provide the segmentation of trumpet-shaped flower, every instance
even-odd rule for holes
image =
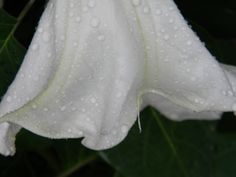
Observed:
[[[172,0],[50,0],[41,19],[34,37],[20,69],[14,81],[9,88],[0,105],[0,152],[5,155],[14,154],[14,137],[21,127],[25,128],[39,135],[51,138],[83,138],[82,142],[86,147],[97,150],[109,148],[115,146],[125,138],[130,128],[134,123],[140,110],[148,105],[152,105],[169,118],[174,120],[193,119],[218,119],[222,112],[235,110],[236,98],[234,94],[236,90],[235,67],[219,64],[207,50],[187,24]]]

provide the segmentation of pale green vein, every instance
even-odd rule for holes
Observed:
[[[57,177],[67,177],[69,176],[80,169],[96,159],[97,157],[96,155],[94,156],[89,157],[82,161],[80,161],[76,164],[70,168],[66,171],[58,175]]]
[[[185,177],[188,177],[189,176],[187,170],[186,170],[182,161],[178,154],[178,153],[174,144],[164,126],[162,122],[159,118],[154,108],[151,108],[151,113],[155,119],[165,138],[173,154],[177,160],[178,164],[182,171]]]
[[[7,36],[7,38],[6,38],[4,43],[3,44],[0,49],[0,55],[7,46],[11,38],[14,34],[17,28],[21,22],[22,20],[30,9],[34,2],[34,0],[30,0],[26,5],[18,17],[16,22],[13,26],[13,28],[12,28]]]

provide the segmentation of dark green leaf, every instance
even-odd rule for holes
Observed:
[[[14,78],[17,71],[21,63],[25,53],[25,50],[23,46],[13,37],[14,33],[17,23],[16,19],[7,14],[4,10],[0,9],[0,74],[1,78],[0,83],[0,96],[4,94],[7,88],[10,84]]]
[[[150,177],[197,177],[201,176],[206,177],[234,177],[236,173],[236,169],[234,168],[236,156],[236,133],[225,133],[223,134],[216,131],[217,123],[215,122],[192,121],[174,122],[162,117],[153,109],[150,108],[142,113],[142,132],[140,134],[137,126],[133,127],[127,138],[118,147],[101,153],[102,157],[124,176],[135,177],[141,177],[145,176]]]

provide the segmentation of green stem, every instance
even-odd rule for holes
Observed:
[[[73,173],[77,171],[88,164],[93,161],[98,157],[96,156],[92,156],[84,160],[79,162],[64,172],[58,175],[57,177],[67,177],[71,175]]]

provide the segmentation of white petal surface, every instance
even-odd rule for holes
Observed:
[[[236,101],[232,94],[233,91],[230,83],[224,71],[219,64],[206,49],[194,33],[188,26],[175,5],[172,0],[148,0],[146,5],[150,8],[150,12],[147,18],[152,20],[152,25],[145,25],[144,31],[147,46],[149,46],[149,52],[147,56],[147,91],[145,92],[155,93],[160,95],[181,106],[197,112],[206,111],[231,111],[233,106]],[[140,24],[146,24],[147,22],[144,16]],[[157,40],[155,44],[153,38]]]
[[[20,129],[20,127],[19,126],[7,123],[4,123],[0,124],[0,154],[7,155],[5,156],[12,155],[15,153],[15,136],[18,132]]]
[[[189,120],[193,119],[194,121],[195,119],[202,120],[215,120],[220,118],[222,114],[222,112],[213,111],[209,111],[197,112],[188,108],[184,107],[181,106],[172,102],[166,98],[160,95],[155,94],[154,96],[152,93],[148,93],[147,95],[146,93],[144,100],[148,100],[148,104],[146,105],[151,105],[153,106],[160,112],[168,118],[176,121],[180,121],[188,119]]]
[[[6,138],[11,126],[19,125],[37,134],[52,138],[74,138],[83,137],[82,143],[86,146],[93,149],[104,149],[112,147],[122,141],[135,121],[140,108],[149,105],[154,106],[167,116],[174,120],[193,119],[215,119],[220,117],[222,111],[231,111],[235,102],[234,92],[235,81],[235,70],[229,66],[221,65],[213,58],[186,23],[172,0],[89,0],[50,0],[42,17],[31,45],[15,80],[4,97],[0,105],[0,130],[3,134],[0,147],[8,146]],[[12,152],[6,151],[2,148],[0,152],[6,155]]]
[[[138,112],[137,107],[137,97],[143,74],[143,48],[139,45],[131,32],[124,12],[122,8],[122,3],[114,1],[104,0],[94,4],[93,8],[87,1],[67,0],[51,1],[46,10],[38,28],[35,36],[19,73],[4,98],[0,108],[0,113],[2,121],[7,121],[16,123],[40,135],[53,138],[71,138],[84,137],[83,144],[93,149],[102,149],[110,147],[121,141],[126,135],[129,129],[135,121]]]

